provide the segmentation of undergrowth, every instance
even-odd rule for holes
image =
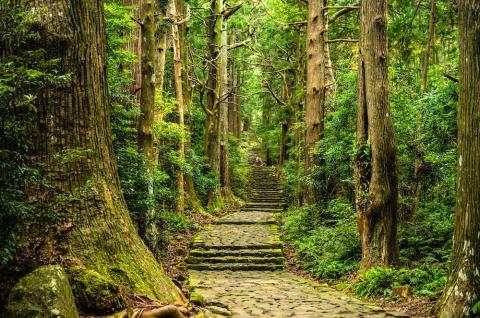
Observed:
[[[324,207],[316,206],[306,206],[299,208],[291,208],[285,214],[284,229],[288,240],[292,242],[302,264],[307,270],[317,277],[333,280],[349,274],[357,269],[360,258],[360,241],[352,205],[345,199],[339,198],[331,201]]]

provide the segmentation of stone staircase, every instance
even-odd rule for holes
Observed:
[[[284,268],[285,260],[282,249],[283,245],[280,239],[280,234],[275,217],[276,213],[281,212],[285,206],[283,193],[274,172],[274,168],[253,165],[250,174],[251,187],[249,196],[250,200],[239,212],[233,213],[221,218],[209,226],[194,239],[189,257],[187,261],[188,268],[194,270],[222,270],[245,271],[267,271],[280,270]]]

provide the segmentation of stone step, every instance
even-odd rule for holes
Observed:
[[[287,206],[287,202],[282,199],[282,201],[279,201],[279,199],[271,199],[263,197],[259,198],[255,198],[255,200],[259,202],[270,203],[276,203],[280,202],[282,206]]]
[[[283,257],[283,253],[282,249],[240,249],[236,250],[222,249],[207,249],[209,250],[201,249],[194,249],[190,251],[190,256],[199,257],[204,257],[227,256],[252,257]]]
[[[231,263],[217,264],[202,263],[198,264],[187,264],[188,269],[196,270],[219,271],[229,270],[234,271],[271,271],[282,270],[285,266],[282,264],[257,264]]]
[[[252,190],[250,193],[251,196],[255,195],[268,196],[274,196],[272,197],[279,196],[283,196],[283,191],[277,190],[273,191],[257,190]]]
[[[245,245],[241,244],[223,245],[204,245],[201,243],[193,243],[191,247],[195,249],[198,248],[216,250],[221,250],[226,249],[235,250],[250,249],[254,250],[273,249],[282,249],[284,245],[280,242],[274,242],[276,243],[271,243],[261,244],[263,243],[255,244],[251,244]]]
[[[187,260],[187,264],[197,264],[204,263],[215,264],[234,263],[241,264],[245,263],[252,264],[284,264],[286,260],[282,257],[250,257],[226,256],[204,257],[198,257],[190,256]]]
[[[285,210],[282,208],[277,208],[259,207],[244,207],[240,210],[243,211],[249,211],[266,212],[281,212]]]
[[[255,202],[263,201],[264,199],[268,199],[272,200],[274,201],[273,202],[277,202],[285,198],[284,197],[283,195],[277,195],[259,194],[255,194],[250,196],[250,200],[248,201]]]
[[[272,202],[265,202],[257,201],[253,201],[251,202],[247,202],[246,206],[249,207],[257,206],[264,207],[283,207],[284,203],[276,201]]]
[[[234,213],[221,218],[213,223],[218,224],[237,224],[241,225],[250,224],[275,224],[276,222],[275,217],[275,213],[255,212],[251,212],[244,211],[240,212]]]

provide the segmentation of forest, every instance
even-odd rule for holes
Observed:
[[[103,317],[144,318],[167,317],[480,317],[480,0],[0,0],[0,317]]]

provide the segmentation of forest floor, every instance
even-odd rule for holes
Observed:
[[[238,212],[224,216],[208,226],[194,238],[188,261],[190,290],[190,300],[204,306],[216,317],[378,317],[409,317],[399,311],[387,311],[378,306],[361,301],[302,275],[285,270],[285,257],[283,251],[284,244],[281,240],[276,216],[282,211],[284,203],[282,193],[271,168],[261,167],[254,167],[251,176],[252,191],[249,203]]]

